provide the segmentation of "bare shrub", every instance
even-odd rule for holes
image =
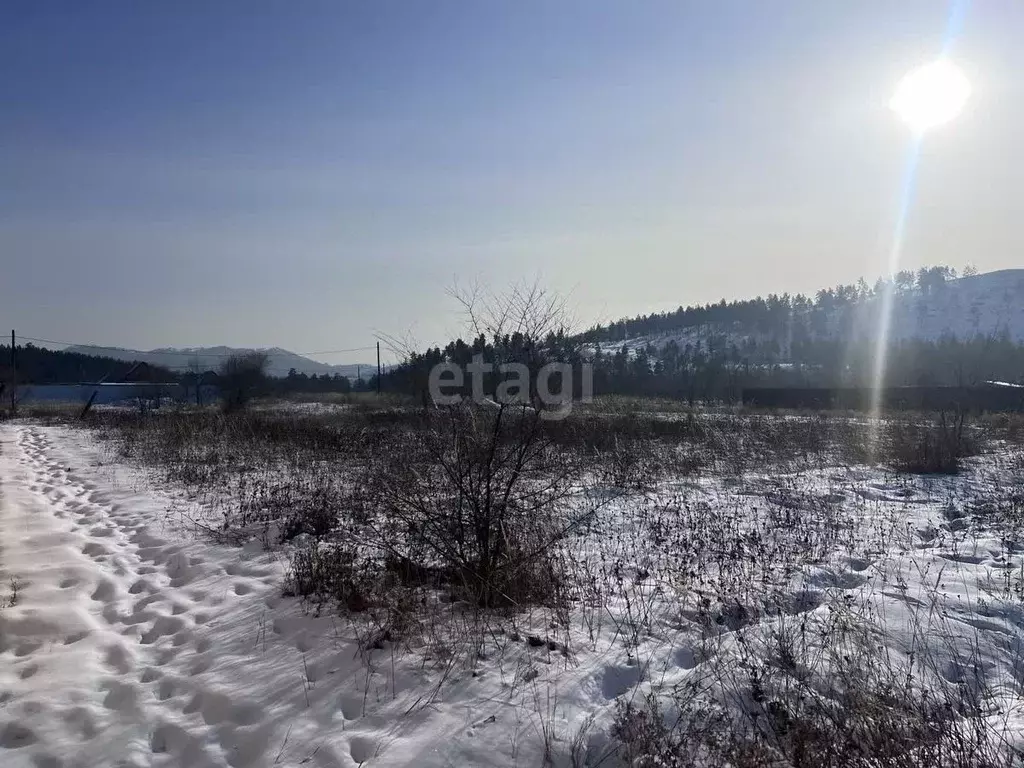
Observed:
[[[286,595],[307,598],[316,604],[318,612],[326,605],[333,604],[354,612],[365,611],[373,601],[374,584],[378,575],[361,559],[351,547],[311,540],[307,545],[296,549],[291,558],[284,591]],[[362,560],[362,567],[356,565]]]
[[[592,505],[582,496],[581,452],[566,450],[555,439],[560,430],[548,426],[546,407],[536,391],[536,372],[548,361],[573,359],[565,300],[534,285],[513,286],[503,294],[453,289],[450,294],[460,305],[473,345],[458,342],[448,349],[446,362],[461,364],[486,355],[488,364],[519,364],[529,372],[529,385],[511,402],[471,402],[423,408],[423,421],[410,429],[397,429],[374,456],[360,484],[379,511],[369,520],[378,546],[410,577],[427,572],[459,597],[482,607],[548,603],[562,592],[559,547],[593,517]],[[405,350],[410,361],[418,359],[413,350]]]
[[[652,488],[654,479],[660,475],[657,459],[651,445],[647,442],[626,440],[617,440],[611,450],[605,453],[603,479],[615,487],[625,490],[645,491]]]
[[[232,355],[224,360],[218,371],[218,381],[221,391],[222,408],[227,413],[244,409],[250,401],[261,389],[265,383],[268,358],[265,352],[251,352]]]
[[[581,499],[578,467],[572,455],[557,449],[545,434],[537,410],[524,406],[499,406],[494,409],[466,404],[440,409],[431,414],[428,427],[407,434],[400,450],[382,452],[368,470],[364,482],[381,510],[372,523],[380,545],[399,561],[436,569],[463,596],[482,606],[527,603],[550,597],[558,579],[554,549],[586,523],[595,510]]]
[[[977,421],[984,431],[992,434],[995,439],[1001,439],[1011,444],[1020,445],[1024,444],[1024,413],[998,413],[982,414]]]
[[[944,411],[932,422],[924,422],[911,418],[898,419],[890,423],[886,437],[889,463],[897,470],[917,474],[956,474],[961,470],[962,459],[979,453],[978,441],[965,426],[965,411],[958,411],[950,416]]]

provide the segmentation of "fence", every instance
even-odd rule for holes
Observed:
[[[966,387],[889,387],[882,390],[881,402],[884,408],[911,410],[956,410],[1002,412],[1024,412],[1024,387],[986,385]],[[867,388],[745,388],[742,393],[742,404],[754,407],[865,410],[870,410],[874,391]]]

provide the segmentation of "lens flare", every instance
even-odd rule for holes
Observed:
[[[891,109],[918,135],[928,130],[953,120],[963,109],[971,93],[971,87],[967,78],[959,68],[948,59],[943,58],[913,70],[900,81],[890,103]]]
[[[941,57],[935,61],[911,71],[900,81],[889,106],[911,129],[914,138],[908,148],[903,174],[899,208],[888,260],[889,279],[884,285],[880,301],[879,325],[877,331],[871,393],[869,438],[870,452],[876,454],[882,417],[887,360],[894,300],[894,279],[900,265],[907,224],[915,189],[923,135],[928,131],[955,119],[963,109],[971,94],[970,82],[964,74],[947,56],[962,27],[969,0],[952,0]]]

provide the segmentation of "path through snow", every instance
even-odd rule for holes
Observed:
[[[357,765],[371,758],[379,747],[374,732],[362,733],[357,721],[364,708],[337,696],[344,686],[316,685],[317,678],[352,669],[352,649],[340,649],[309,632],[328,623],[306,620],[294,605],[280,606],[281,565],[261,550],[230,548],[177,538],[166,524],[167,501],[112,483],[97,482],[102,470],[86,465],[96,457],[74,445],[86,436],[27,425],[0,427],[0,591],[15,602],[0,613],[0,766],[9,767],[181,766]],[[315,643],[330,650],[307,654]]]

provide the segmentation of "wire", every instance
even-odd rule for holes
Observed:
[[[359,351],[371,351],[376,349],[376,346],[367,346],[363,347],[344,349],[307,352],[303,352],[293,353],[301,356],[322,355],[345,353]]]

